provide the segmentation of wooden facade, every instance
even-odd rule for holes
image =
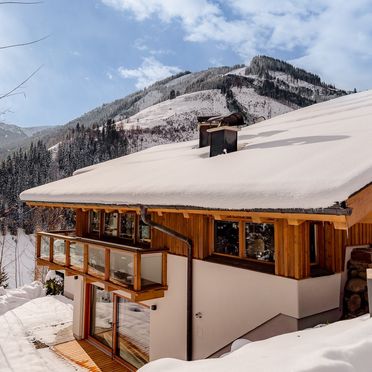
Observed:
[[[150,212],[152,220],[185,235],[193,241],[193,258],[203,260],[213,254],[214,240],[214,220],[238,221],[243,222],[270,223],[274,224],[275,238],[275,267],[273,271],[276,275],[298,279],[309,278],[316,269],[324,275],[343,271],[345,262],[345,246],[372,244],[372,224],[358,223],[346,230],[342,226],[339,230],[339,223],[334,217],[340,216],[330,216],[327,222],[327,216],[315,216],[309,215],[309,220],[293,218],[279,218],[259,217],[252,215],[224,212],[219,214],[213,213],[193,213],[189,210],[183,212],[173,211],[158,211]],[[166,248],[170,254],[187,256],[187,248],[184,243],[153,228],[151,242],[151,248],[156,249]],[[89,209],[76,209],[76,234],[83,237],[88,234],[88,220]],[[317,247],[317,263],[310,264],[310,224],[315,224],[317,229],[316,243]],[[114,209],[106,209],[107,213],[115,211]],[[230,262],[226,257],[226,263]]]

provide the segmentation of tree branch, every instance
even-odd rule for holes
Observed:
[[[48,38],[51,35],[47,35],[39,39],[24,43],[14,44],[4,46],[0,46],[0,50],[5,49],[7,49],[15,47],[25,46],[37,43],[38,42],[42,41]],[[0,4],[1,6],[1,2]]]
[[[0,95],[0,99],[2,99],[10,96],[11,95],[18,89],[22,86],[34,76],[43,66],[44,65],[41,65],[33,72],[23,81],[14,88],[6,93],[2,95]]]
[[[29,2],[17,1],[0,1],[0,5],[12,4],[27,5],[31,5],[40,4],[44,2],[42,1]]]

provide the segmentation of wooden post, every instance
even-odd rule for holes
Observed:
[[[104,278],[107,282],[109,280],[110,276],[110,250],[109,248],[105,248],[105,271]]]
[[[41,257],[41,236],[42,235],[38,234],[36,236],[36,257],[39,258]]]
[[[243,221],[239,221],[239,257],[245,257],[245,222]]]
[[[162,252],[162,285],[165,286],[167,285],[167,252]]]
[[[52,262],[53,262],[54,250],[54,238],[50,237],[49,246],[49,261]]]
[[[65,263],[66,267],[70,267],[70,242],[69,240],[65,240]]]
[[[86,274],[88,271],[88,248],[89,250],[88,244],[84,244],[83,247],[83,272]]]
[[[136,291],[140,291],[141,289],[141,254],[138,252],[137,251],[134,255],[134,283],[133,283],[135,292]]]

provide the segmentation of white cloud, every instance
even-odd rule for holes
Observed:
[[[230,48],[246,62],[256,54],[276,55],[280,52],[302,54],[294,62],[308,69],[319,73],[324,79],[346,88],[372,88],[372,72],[370,68],[372,64],[371,46],[372,36],[372,5],[370,0],[345,1],[341,0],[224,0],[224,7],[229,9],[229,17],[224,13],[219,1],[202,0],[102,0],[103,3],[122,11],[130,12],[139,22],[155,16],[164,22],[179,21],[185,33],[184,39],[191,42],[200,42],[212,41]]]
[[[175,74],[181,71],[178,67],[174,66],[168,66],[163,64],[153,57],[146,57],[138,68],[134,69],[130,69],[123,67],[119,67],[118,71],[121,76],[126,79],[136,79],[135,88],[142,89],[148,86],[157,81],[165,78],[173,74]]]

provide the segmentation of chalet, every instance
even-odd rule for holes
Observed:
[[[206,140],[188,142],[159,146],[79,170],[71,177],[25,191],[20,196],[28,205],[46,208],[67,208],[76,211],[75,231],[37,232],[36,264],[63,271],[74,296],[74,333],[76,338],[83,338],[135,369],[160,357],[172,357],[191,360],[216,355],[234,340],[243,336],[254,340],[311,326],[318,323],[338,320],[341,315],[340,304],[346,261],[352,247],[372,244],[372,90],[342,97],[295,111],[243,128],[226,121],[222,126],[215,123],[220,119],[206,121],[201,132],[209,134]]]

